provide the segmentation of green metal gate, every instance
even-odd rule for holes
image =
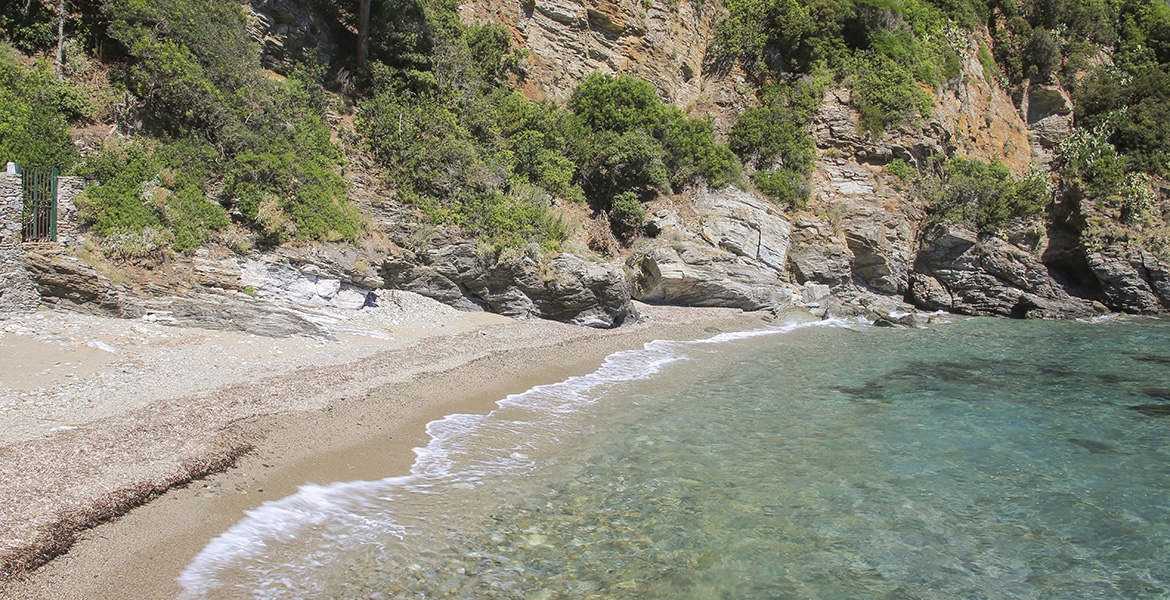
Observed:
[[[18,165],[18,171],[21,175],[23,204],[22,215],[22,241],[57,241],[56,223],[57,215],[58,169]]]

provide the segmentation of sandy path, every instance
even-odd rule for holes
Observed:
[[[0,570],[17,573],[69,548],[63,555],[25,576],[0,578],[0,596],[18,598],[170,598],[179,592],[173,579],[204,544],[261,502],[290,494],[301,484],[405,474],[428,421],[453,412],[489,410],[504,395],[593,370],[606,355],[656,339],[692,339],[709,335],[712,327],[727,330],[760,326],[760,317],[733,310],[643,307],[649,318],[638,324],[604,332],[544,321],[516,321],[492,315],[459,313],[406,294],[397,309],[361,316],[363,334],[340,336],[336,341],[254,338],[245,334],[146,327],[141,323],[48,313],[0,324],[14,329],[0,338],[5,378],[0,402],[0,538]],[[9,348],[28,348],[30,339],[37,350],[14,357]],[[142,339],[127,341],[127,327]]]

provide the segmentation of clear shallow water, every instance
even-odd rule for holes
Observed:
[[[1047,323],[974,319],[916,331],[816,326],[756,336],[724,336],[709,343],[658,343],[643,351],[616,355],[596,374],[508,398],[492,416],[453,416],[431,425],[432,441],[408,477],[303,489],[293,497],[265,505],[209,546],[181,578],[190,598],[818,598],[1170,598],[1170,417],[1157,414],[1170,400],[1170,322]]]

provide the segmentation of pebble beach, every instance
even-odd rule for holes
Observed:
[[[540,320],[515,320],[487,313],[465,313],[408,292],[395,292],[377,307],[341,313],[328,338],[267,338],[234,331],[172,327],[163,323],[45,310],[0,321],[0,573],[0,593],[11,598],[169,598],[179,594],[174,578],[206,542],[261,502],[292,492],[302,483],[388,476],[408,471],[427,422],[460,411],[486,411],[505,395],[593,370],[607,355],[657,339],[697,339],[716,332],[761,327],[762,316],[737,310],[640,306],[641,320],[614,330],[596,330]]]

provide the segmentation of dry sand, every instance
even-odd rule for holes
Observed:
[[[351,313],[336,340],[262,338],[239,333],[165,327],[158,324],[45,311],[0,322],[0,572],[0,598],[165,599],[179,594],[174,579],[205,544],[263,501],[290,495],[301,484],[405,475],[414,457],[412,448],[425,444],[425,423],[455,412],[488,412],[505,395],[593,371],[607,355],[657,339],[696,339],[719,331],[760,327],[761,317],[736,310],[638,306],[646,317],[639,323],[604,332],[540,320],[518,321],[483,313],[461,313],[413,294],[398,292],[380,308]]]

